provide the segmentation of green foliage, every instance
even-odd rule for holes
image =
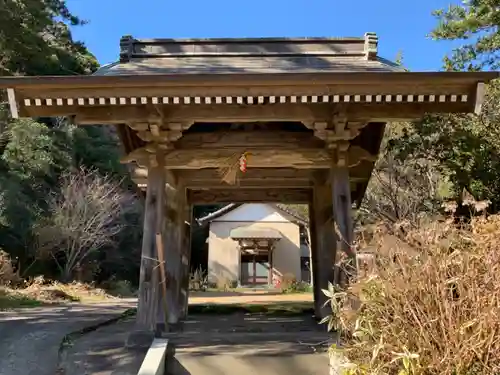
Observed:
[[[487,68],[496,69],[500,66],[499,62],[500,38],[500,32],[498,27],[500,23],[500,0],[468,0],[459,5],[451,5],[446,9],[441,9],[434,12],[439,21],[438,26],[432,31],[431,36],[437,40],[464,40],[466,43],[453,51],[452,55],[445,58],[445,65],[448,70],[469,70],[473,71]]]
[[[1,157],[8,169],[15,170],[20,179],[31,179],[49,174],[54,163],[53,155],[54,143],[49,130],[45,124],[41,124],[30,119],[19,119],[8,124],[7,130],[10,139],[5,148]]]
[[[49,198],[60,195],[58,183],[61,176],[81,167],[93,169],[101,176],[108,175],[119,181],[124,189],[130,189],[131,182],[124,166],[119,164],[119,150],[117,138],[110,127],[92,126],[77,128],[62,118],[27,119],[11,121],[5,103],[5,95],[0,92],[0,245],[12,258],[17,260],[23,275],[42,273],[48,277],[58,277],[57,259],[39,257],[39,245],[33,233],[36,224],[52,219],[48,204]],[[69,26],[79,26],[86,23],[70,12],[63,0],[0,0],[0,75],[62,75],[87,74],[97,70],[98,62],[82,43],[73,40]],[[114,277],[122,277],[135,283],[138,275],[137,252],[140,248],[142,228],[142,206],[140,200],[135,200],[120,218],[120,226],[128,228],[115,236],[113,240],[117,246],[90,257],[87,267],[100,280]]]
[[[73,41],[69,27],[84,24],[81,20],[69,11],[64,0],[0,0],[0,50],[2,54],[0,61],[0,75],[15,75],[19,74],[38,75],[51,75],[84,74],[94,71],[97,67],[97,61],[87,50],[82,43]]]
[[[442,176],[448,178],[452,185],[451,197],[460,200],[462,192],[465,188],[478,200],[491,200],[493,210],[499,210],[500,178],[500,131],[498,125],[500,118],[500,82],[494,82],[490,85],[481,115],[454,115],[428,116],[421,121],[410,124],[405,130],[403,135],[393,140],[390,146],[397,154],[399,160],[410,161],[419,158],[437,162],[435,168],[439,170]]]

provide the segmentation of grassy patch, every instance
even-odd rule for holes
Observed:
[[[188,313],[191,314],[219,314],[223,315],[240,313],[247,314],[279,315],[295,315],[312,314],[314,311],[312,302],[284,302],[282,303],[248,304],[204,304],[190,305]]]
[[[71,302],[92,303],[98,303],[116,299],[116,297],[111,296],[102,289],[94,287],[93,285],[75,282],[67,284],[56,282],[46,281],[41,278],[35,278],[23,288],[18,288],[0,287],[0,309],[11,309],[21,307],[32,307],[50,304],[51,305]]]
[[[43,305],[43,302],[25,295],[3,289],[0,289],[0,310],[18,308],[35,307]]]

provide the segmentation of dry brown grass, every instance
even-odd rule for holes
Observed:
[[[500,215],[487,218],[476,218],[467,227],[457,228],[451,221],[435,222],[410,233],[405,241],[416,251],[409,251],[398,246],[380,247],[377,254],[376,271],[362,278],[345,293],[339,293],[335,295],[344,303],[339,315],[345,341],[344,352],[352,363],[348,373],[355,374],[396,374],[489,375],[500,374]]]
[[[40,276],[28,282],[21,288],[14,288],[6,286],[0,287],[0,309],[7,309],[19,307],[32,307],[49,304],[56,304],[72,302],[91,303],[98,303],[116,299],[116,297],[111,296],[102,289],[94,287],[93,285],[78,282],[66,283],[62,283],[54,281],[46,281]]]

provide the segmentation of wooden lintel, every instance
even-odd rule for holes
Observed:
[[[312,186],[312,182],[310,180],[302,179],[247,179],[243,178],[237,181],[234,185],[230,185],[220,180],[221,179],[207,180],[190,180],[183,181],[188,188],[197,189],[236,189],[248,187],[250,188],[261,187],[281,189],[294,188],[307,188]]]
[[[271,179],[309,179],[312,175],[309,170],[289,168],[250,168],[240,177],[243,179],[264,179],[262,180]],[[180,170],[174,171],[177,177],[186,181],[209,180],[213,180],[221,177],[216,168],[211,169],[189,170]]]
[[[175,150],[167,151],[164,158],[164,166],[169,169],[189,169],[218,168],[238,164],[238,156],[248,151],[247,162],[248,168],[282,168],[313,169],[330,168],[334,161],[331,151],[327,149],[278,149],[270,148],[253,150],[250,144],[248,148],[203,149],[193,150]],[[141,166],[150,166],[151,158],[164,150],[160,149],[157,151],[151,146],[138,149],[121,159],[122,163],[134,162]],[[376,156],[357,146],[351,146],[347,152],[346,166],[355,166],[363,160],[375,160]]]
[[[379,122],[402,120],[411,120],[420,118],[426,113],[467,113],[472,110],[470,102],[458,102],[434,103],[420,103],[416,102],[406,103],[376,103],[308,104],[239,105],[162,105],[163,110],[169,122],[237,122],[270,121],[301,121],[308,124],[318,121],[331,121],[331,112],[340,107],[350,120],[363,119],[367,121]],[[75,116],[74,122],[82,125],[107,124],[117,124],[135,122],[157,122],[162,120],[157,110],[146,105],[126,105],[122,106],[66,106],[56,107],[38,106],[22,107],[20,111],[21,117]]]
[[[331,156],[328,150],[324,149],[302,149],[288,150],[261,149],[252,151],[248,156],[248,168],[264,168],[269,167],[273,168],[282,167],[307,168],[329,168],[331,164]],[[164,159],[164,165],[170,169],[187,169],[218,168],[238,163],[238,156],[249,150],[239,148],[231,149],[230,148],[217,150],[212,149],[198,150],[172,150],[167,153]],[[141,166],[147,166],[149,162],[149,155],[155,155],[153,150],[148,150],[144,148],[136,150],[122,159],[123,164],[134,161]]]
[[[239,175],[237,183],[233,185],[229,185],[221,181],[221,177],[216,169],[182,170],[170,171],[170,176],[174,176],[177,181],[184,186],[191,189],[237,189],[246,187],[251,188],[257,187],[280,188],[306,188],[312,186],[312,181],[317,180],[316,174],[307,169],[302,169],[284,168],[280,169],[268,168],[250,168],[245,173]],[[136,168],[132,177],[133,181],[145,190],[147,184],[147,168]],[[352,185],[361,182],[366,182],[367,178],[351,177],[350,181]],[[324,179],[328,179],[329,171],[325,169],[316,171],[324,175]]]
[[[238,181],[233,185],[228,184],[218,179],[214,179],[212,180],[192,180],[190,181],[180,180],[185,187],[191,189],[229,189],[252,188],[272,188],[277,189],[300,188],[308,188],[312,186],[312,182],[310,180],[298,179],[250,179],[252,180],[245,179]],[[133,178],[133,180],[141,189],[145,190],[147,187],[147,180],[138,178]]]
[[[226,190],[222,189],[212,190],[188,190],[188,200],[189,204],[196,204],[200,205],[204,204],[223,203],[254,203],[258,202],[291,203],[308,203],[311,196],[311,189],[287,189],[257,188],[253,189],[245,188],[239,189],[230,189]]]
[[[229,147],[248,147],[252,149],[261,148],[287,148],[291,149],[302,148],[319,148],[324,147],[324,142],[314,137],[312,132],[297,132],[281,131],[259,130],[255,131],[222,132],[222,131],[206,133],[192,133],[184,134],[174,145],[176,149],[217,149]]]

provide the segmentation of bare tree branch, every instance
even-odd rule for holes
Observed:
[[[60,193],[50,199],[49,204],[51,213],[50,217],[37,225],[36,232],[40,252],[50,253],[55,259],[56,255],[63,255],[64,259],[63,272],[63,278],[69,279],[76,266],[87,258],[91,253],[99,251],[106,247],[114,247],[116,235],[120,233],[124,228],[120,218],[133,203],[134,198],[132,194],[122,191],[119,184],[113,181],[108,177],[103,177],[91,170],[81,169],[64,175],[60,187]]]

